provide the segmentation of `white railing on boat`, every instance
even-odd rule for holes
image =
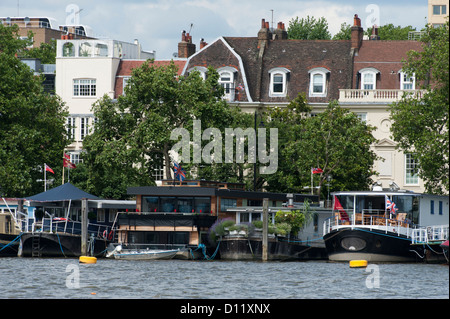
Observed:
[[[413,229],[412,236],[412,243],[415,244],[427,243],[438,242],[442,242],[448,239],[449,225],[436,225],[434,226],[429,226]]]
[[[56,220],[52,218],[43,218],[38,222],[33,218],[21,219],[21,228],[23,232],[42,232],[59,233],[63,233],[75,235],[81,235],[81,222],[76,221]],[[114,230],[111,226],[91,223],[88,223],[88,233],[93,235],[98,238],[110,237],[114,238]],[[111,230],[113,232],[111,235]]]
[[[345,228],[361,228],[369,230],[377,230],[387,232],[395,233],[399,235],[403,235],[409,238],[412,236],[412,225],[409,221],[405,219],[405,214],[400,214],[395,218],[388,218],[384,216],[384,211],[369,210],[354,214],[352,209],[346,211],[349,219],[343,219],[343,217],[340,213],[336,213],[331,217],[325,220],[323,224],[323,236],[334,230]]]

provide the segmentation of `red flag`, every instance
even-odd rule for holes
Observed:
[[[340,215],[340,219],[342,220],[349,221],[349,217],[345,210],[343,208],[337,197],[338,196],[334,196],[334,209],[335,211],[339,211]]]
[[[54,172],[48,165],[44,163],[45,167],[45,170],[54,174]]]
[[[312,174],[318,174],[323,173],[323,170],[320,168],[312,168]]]
[[[76,168],[76,165],[69,161],[70,159],[70,155],[66,154],[64,154],[63,163],[63,167],[65,167],[72,168],[72,169]]]

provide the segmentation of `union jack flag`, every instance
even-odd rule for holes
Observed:
[[[174,175],[175,179],[180,181],[184,181],[186,177],[185,171],[178,163],[174,162]]]
[[[394,202],[389,199],[387,195],[385,195],[386,208],[387,209],[385,210],[390,209],[391,213],[393,213],[395,215],[397,210],[398,210]]]

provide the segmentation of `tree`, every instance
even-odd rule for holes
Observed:
[[[172,176],[173,159],[170,152],[172,148],[179,140],[171,140],[171,132],[182,127],[188,131],[192,140],[194,119],[201,120],[202,129],[213,127],[223,131],[225,127],[231,127],[241,119],[238,109],[233,109],[222,99],[223,89],[218,82],[218,73],[210,67],[205,81],[196,71],[188,75],[179,77],[174,62],[166,66],[156,67],[151,60],[134,70],[125,90],[125,95],[119,97],[116,102],[106,97],[98,101],[93,107],[94,114],[98,121],[92,134],[85,138],[83,144],[86,151],[84,158],[87,169],[87,189],[95,194],[122,198],[126,196],[126,187],[136,185],[150,185],[154,183],[152,175],[155,168],[164,166],[167,178]],[[225,173],[229,178],[237,175],[232,165],[226,166],[204,163],[189,163],[186,158],[191,159],[192,146],[187,154],[178,154],[185,157],[182,166],[190,177],[192,172],[199,176],[226,181]]]
[[[324,194],[327,189],[322,189],[329,174],[333,176],[331,187],[340,190],[367,190],[372,182],[370,177],[376,173],[372,169],[373,164],[377,157],[370,147],[376,140],[371,133],[374,128],[365,124],[353,113],[340,107],[336,101],[330,102],[327,108],[324,112],[311,116],[301,115],[302,109],[305,109],[306,103],[300,101],[305,98],[299,95],[297,103],[303,108],[292,108],[281,111],[276,110],[269,113],[273,116],[272,125],[281,126],[280,131],[287,130],[291,131],[284,135],[283,147],[279,148],[279,169],[275,175],[267,177],[268,189],[272,191],[287,192],[303,192],[305,187],[311,187],[311,168],[320,167],[324,172],[320,174],[314,174],[314,187],[319,186]],[[284,127],[282,118],[291,118],[295,120],[288,127]]]
[[[380,38],[380,40],[408,40],[408,33],[411,31],[416,31],[416,29],[411,26],[402,27],[400,26],[395,27],[392,23],[390,24],[384,25],[379,27],[378,30],[378,34]],[[365,32],[369,37],[372,33],[372,29],[374,28],[368,28],[366,32]]]
[[[323,16],[317,20],[313,17],[307,16],[307,19],[303,18],[299,19],[299,17],[290,20],[287,32],[289,40],[290,39],[315,40],[327,40],[331,39],[331,35],[328,29],[328,24],[325,18]]]
[[[335,40],[350,40],[351,38],[351,25],[346,23],[342,23],[339,32],[334,35],[332,39]]]
[[[421,97],[408,95],[398,102],[391,105],[391,118],[393,122],[391,130],[395,141],[399,143],[399,147],[406,153],[414,153],[420,164],[419,176],[424,180],[427,193],[439,193],[449,192],[449,55],[449,22],[439,28],[427,27],[426,33],[421,39],[423,46],[421,51],[410,51],[402,70],[408,74],[415,75],[416,81],[427,92]]]
[[[58,180],[62,169],[62,160],[63,150],[68,142],[66,135],[65,123],[68,113],[59,98],[44,93],[41,78],[34,75],[33,71],[16,57],[25,50],[26,46],[30,43],[30,39],[21,40],[18,36],[18,29],[16,25],[10,27],[0,26],[0,166],[0,185],[5,196],[20,197],[27,196],[44,190],[43,183],[39,181],[43,179],[43,167],[46,162],[56,173],[50,177]]]

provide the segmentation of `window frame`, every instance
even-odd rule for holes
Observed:
[[[419,185],[419,178],[418,169],[419,163],[418,159],[414,158],[415,154],[413,153],[406,153],[404,154],[405,162],[404,172],[405,174],[405,185]],[[411,174],[412,169],[413,170],[417,170],[416,174]]]
[[[96,85],[96,79],[90,78],[74,78],[72,82],[72,91],[73,97],[78,98],[89,98],[96,97],[97,90]],[[85,94],[80,94],[83,92]]]
[[[405,72],[400,71],[400,90],[415,90],[415,74],[410,75]],[[412,88],[410,89],[405,89],[404,86],[406,85],[411,85]],[[409,81],[405,80],[408,79]],[[412,82],[411,80],[412,78]]]
[[[362,90],[366,90],[370,91],[372,90],[376,90],[377,76],[378,72],[379,74],[381,72],[375,68],[369,67],[370,68],[365,68],[358,71],[360,74],[360,89]],[[367,75],[372,75],[372,79],[371,83],[365,81],[365,76]],[[365,88],[366,83],[367,85],[371,84],[373,87],[369,89],[370,88]]]
[[[236,76],[234,75],[238,72],[235,68],[228,66],[220,68],[217,71],[219,75],[218,83],[224,88],[224,99],[231,102],[234,101],[235,95],[235,80]],[[224,82],[223,78],[225,78],[226,77],[230,78]]]
[[[269,71],[269,75],[270,79],[269,84],[269,97],[286,97],[287,93],[288,79],[288,75],[290,74],[290,70],[286,68],[281,67],[277,67],[270,70]],[[275,76],[279,76],[277,75],[281,75],[281,82],[282,88],[281,92],[275,92],[274,88],[275,82],[274,83]]]
[[[328,69],[320,67],[321,68],[315,68],[308,71],[310,75],[309,96],[312,97],[325,97],[327,96],[327,92],[328,76],[330,72]],[[314,79],[316,75],[321,75],[322,77],[321,86],[322,84],[322,91],[320,92],[314,92],[315,85],[314,80]]]

